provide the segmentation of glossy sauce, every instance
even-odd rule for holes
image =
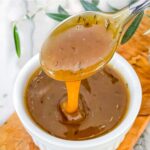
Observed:
[[[124,117],[127,110],[128,100],[128,93],[127,88],[124,82],[118,73],[117,73],[110,67],[106,67],[89,78],[81,81],[81,85],[79,95],[79,104],[80,114],[79,118],[75,119],[75,122],[68,122],[68,118],[64,115],[60,109],[60,102],[67,99],[67,93],[66,88],[64,82],[57,81],[50,78],[40,69],[31,77],[27,86],[25,94],[25,100],[27,105],[27,109],[35,122],[42,128],[50,134],[57,137],[69,140],[83,140],[93,138],[104,134],[110,131],[117,126]],[[71,117],[73,120],[76,115],[74,112]],[[77,122],[76,120],[81,120]]]
[[[44,44],[42,48],[41,57],[41,64],[44,69],[48,71],[52,70],[54,72],[60,71],[61,70],[66,71],[70,71],[74,73],[77,72],[82,69],[83,70],[98,63],[99,61],[103,61],[104,58],[109,54],[112,49],[113,41],[112,36],[113,35],[108,32],[107,31],[105,27],[100,25],[93,25],[89,27],[85,27],[84,25],[77,25],[75,26],[70,28],[65,31],[54,36],[50,36]]]
[[[107,23],[101,18],[97,18],[97,16],[83,16],[85,17],[74,18],[73,22],[68,22],[61,25],[55,30],[50,35],[43,45],[41,53],[41,65],[46,74],[51,77],[57,80],[65,81],[68,93],[68,97],[61,106],[64,113],[73,113],[78,111],[78,97],[80,85],[81,80],[87,78],[93,74],[109,60],[114,52],[114,49],[116,45],[116,41],[113,29],[109,29],[111,26],[108,25],[109,20]]]

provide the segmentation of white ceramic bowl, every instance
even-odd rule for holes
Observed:
[[[123,120],[117,127],[110,132],[102,136],[93,139],[81,141],[69,141],[57,138],[52,136],[37,126],[36,124],[31,118],[27,112],[25,108],[24,99],[24,91],[28,80],[31,76],[34,71],[40,66],[39,59],[39,55],[34,56],[23,68],[20,73],[16,81],[13,94],[14,104],[16,111],[21,121],[26,129],[32,137],[32,138],[36,145],[40,147],[41,150],[115,150],[119,145],[124,138],[125,135],[128,131],[132,125],[139,111],[142,97],[141,96],[141,86],[138,78],[135,72],[131,66],[123,57],[116,53],[115,54],[112,59],[109,63],[113,68],[119,72],[124,79],[124,80],[128,85],[129,90],[130,94],[130,99],[128,111],[125,118]]]

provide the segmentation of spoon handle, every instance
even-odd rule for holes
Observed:
[[[130,5],[129,8],[132,12],[133,14],[137,14],[142,11],[146,8],[150,6],[150,0],[140,0]]]

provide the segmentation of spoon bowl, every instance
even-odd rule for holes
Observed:
[[[72,16],[62,22],[57,26],[53,29],[48,38],[43,45],[41,52],[40,59],[41,65],[46,74],[51,77],[57,80],[66,81],[72,81],[81,80],[86,78],[94,74],[98,70],[106,64],[112,57],[119,43],[120,35],[120,25],[116,23],[115,19],[109,14],[105,14],[100,12],[89,11],[87,12],[83,12]]]

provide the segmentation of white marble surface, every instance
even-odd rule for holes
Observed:
[[[6,120],[14,111],[13,103],[12,100],[12,96],[13,86],[16,77],[19,71],[28,60],[41,49],[41,45],[51,30],[58,22],[51,19],[45,15],[45,12],[57,12],[57,8],[60,3],[70,14],[82,11],[83,9],[81,5],[78,0],[0,0],[0,31],[1,35],[0,42],[1,47],[0,52],[0,68],[1,72],[0,83],[1,83],[0,90],[0,124],[3,124]],[[109,11],[111,10],[109,6],[110,5],[118,9],[128,5],[131,0],[122,0],[124,1],[116,0],[100,0],[99,8],[105,11]],[[135,150],[150,150],[150,126],[149,126],[135,147]],[[13,38],[13,34],[12,30],[14,21],[17,25],[19,34],[21,42],[21,50],[22,54],[20,59],[17,58],[15,51]],[[25,15],[27,14],[31,15],[36,14],[34,19],[25,19]]]

